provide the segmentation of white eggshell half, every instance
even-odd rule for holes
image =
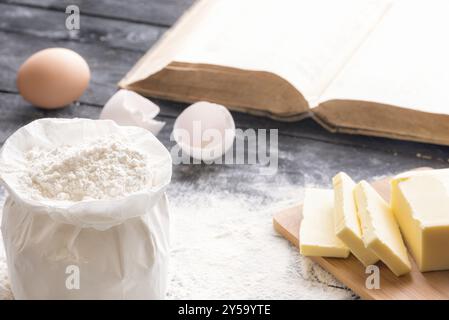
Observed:
[[[198,160],[209,161],[219,158],[231,148],[234,142],[235,134],[235,124],[232,115],[225,106],[203,101],[191,105],[182,112],[175,121],[173,133],[174,139],[183,151],[193,158]]]
[[[155,135],[158,134],[165,124],[165,122],[154,120],[160,110],[158,106],[144,97],[132,91],[126,90],[119,90],[106,103],[100,115],[100,119],[107,119],[115,121],[117,124],[125,126],[138,126],[147,129]]]

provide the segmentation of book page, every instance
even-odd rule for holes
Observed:
[[[379,21],[388,9],[390,2],[381,0],[212,0],[208,0],[207,10],[196,16],[195,26],[183,35],[185,37],[172,58],[176,62],[211,64],[248,70],[272,72],[290,82],[311,104],[315,104],[324,90]]]
[[[321,97],[321,102],[336,99],[369,101],[437,114],[449,114],[449,39],[449,0],[397,0],[380,23]]]

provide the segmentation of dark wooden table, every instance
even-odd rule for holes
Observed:
[[[17,129],[35,119],[43,117],[75,117],[98,118],[102,106],[117,89],[116,84],[133,65],[177,19],[191,4],[194,0],[138,0],[128,1],[94,0],[90,1],[74,0],[0,0],[0,145]],[[329,186],[331,177],[340,170],[345,171],[357,179],[388,175],[416,167],[428,166],[436,168],[447,167],[449,159],[449,147],[415,143],[368,137],[329,133],[311,120],[294,123],[284,123],[238,113],[233,113],[238,128],[279,128],[279,169],[275,175],[260,175],[260,165],[174,165],[173,181],[168,194],[173,198],[179,197],[185,190],[208,193],[226,192],[229,196],[244,195],[253,202],[259,204],[258,208],[287,200],[292,195],[281,192],[286,185],[298,188],[298,196],[305,185]],[[31,106],[19,96],[15,84],[16,72],[23,61],[34,52],[48,47],[65,47],[75,50],[83,56],[91,67],[92,79],[88,90],[77,103],[57,111],[43,111]],[[167,123],[158,137],[168,147],[173,145],[170,135],[175,118],[187,105],[154,99],[161,107],[159,119]],[[81,29],[70,34],[65,27],[65,7],[70,4],[77,4],[81,11]]]

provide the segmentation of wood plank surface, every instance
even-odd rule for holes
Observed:
[[[2,0],[2,2],[13,4],[29,5],[33,7],[39,7],[52,10],[63,11],[69,5],[78,5],[81,10],[81,14],[91,15],[110,18],[111,19],[121,19],[138,23],[159,25],[166,26],[170,26],[178,19],[181,14],[193,4],[194,0],[154,0],[150,1],[146,0],[117,1],[99,0],[85,1],[81,0]]]
[[[79,30],[67,31],[65,24],[65,20],[67,16],[63,10],[55,11],[51,11],[37,7],[12,6],[0,2],[0,30],[8,33],[20,35],[30,35],[36,38],[42,38],[46,41],[71,42],[89,43],[102,46],[109,49],[122,49],[128,51],[136,51],[142,54],[146,52],[159,38],[167,29],[166,27],[161,27],[149,25],[132,23],[132,22],[89,16],[83,16],[81,21]]]
[[[357,294],[364,299],[382,299],[397,300],[420,299],[449,299],[449,271],[445,271],[421,273],[418,269],[411,255],[408,255],[412,264],[412,270],[409,274],[399,277],[395,276],[384,264],[378,263],[380,271],[380,289],[369,289],[365,284],[366,280],[369,275],[365,273],[365,267],[351,254],[347,259],[315,257],[308,257],[333,275]],[[299,247],[299,231],[302,218],[302,205],[297,205],[281,211],[273,217],[273,224],[276,231],[297,247]],[[388,202],[390,194],[390,178],[385,178],[372,183],[373,186]]]

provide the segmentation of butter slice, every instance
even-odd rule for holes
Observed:
[[[303,208],[303,219],[300,228],[299,238],[300,242],[300,253],[306,256],[316,256],[346,258],[350,254],[349,250],[342,241],[338,239],[335,233],[334,222],[334,198],[332,190],[327,190],[310,188],[305,191],[305,198]]]
[[[408,246],[412,253],[420,271],[427,271],[444,270],[449,269],[449,170],[443,169],[444,170],[422,171],[414,172],[401,175],[392,180],[392,191],[391,202],[392,208]]]
[[[376,191],[365,181],[361,181],[354,189],[357,207],[361,223],[363,239],[365,246],[373,251],[379,258],[382,262],[386,264],[395,275],[399,276],[410,272],[411,266],[405,246],[397,223],[390,207]]]
[[[352,253],[364,266],[368,266],[374,264],[379,260],[373,251],[365,247],[362,237],[362,233],[353,192],[356,185],[355,183],[346,173],[341,172],[333,178],[334,194],[334,209],[335,230],[337,237],[349,248]]]

